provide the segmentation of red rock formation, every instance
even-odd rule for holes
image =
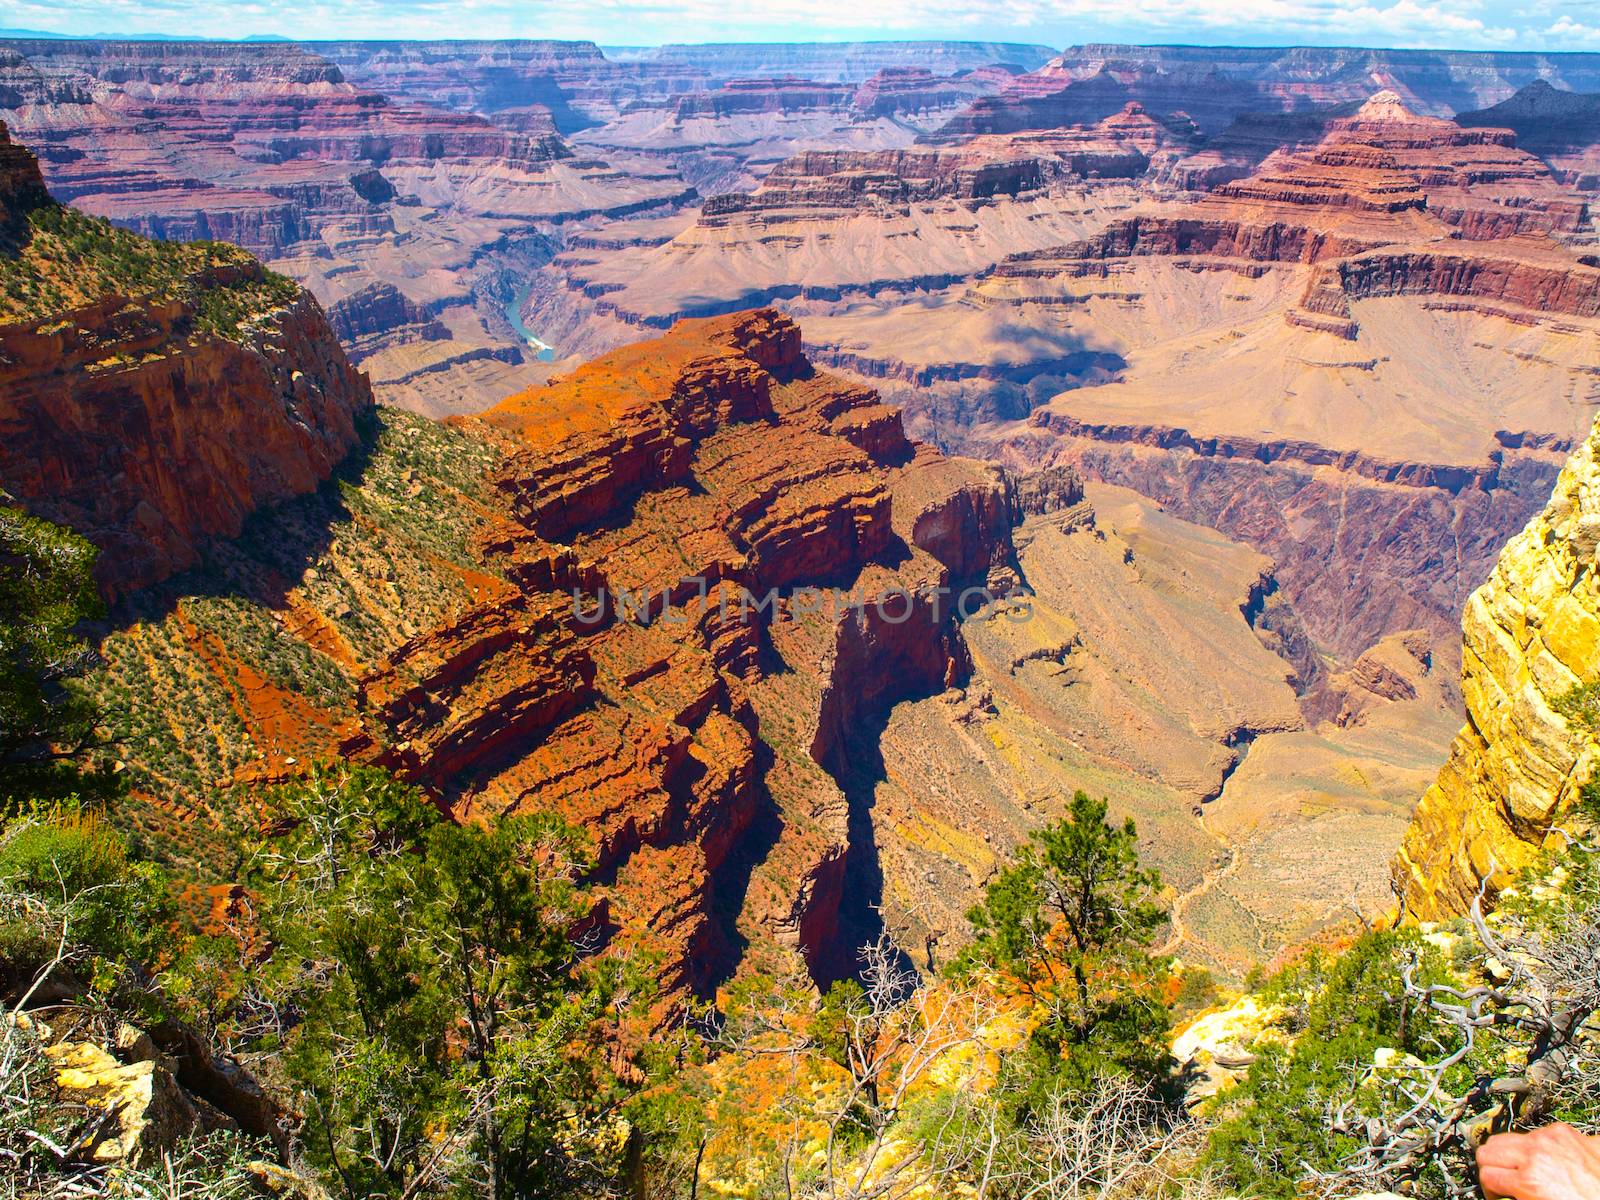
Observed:
[[[1013,195],[1042,186],[1043,166],[1037,159],[1020,156],[1000,157],[986,154],[929,150],[925,151],[807,151],[779,164],[767,175],[758,191],[748,194],[728,194],[711,197],[702,208],[701,223],[714,224],[732,214],[769,209],[847,210],[879,204],[899,205],[945,197],[973,199],[1003,194]]]
[[[682,201],[694,193],[668,165],[630,161],[625,167],[573,150],[551,126],[523,110],[497,125],[479,114],[381,94],[347,81],[337,66],[307,46],[42,40],[10,42],[0,53],[0,115],[38,146],[48,182],[64,200],[150,237],[232,241],[293,274],[329,306],[356,299],[362,329],[349,349],[362,356],[420,341],[461,341],[445,350],[398,354],[378,374],[384,381],[450,357],[515,359],[524,341],[505,328],[499,266],[525,263],[518,250],[531,226]],[[415,382],[395,386],[397,398],[426,405],[425,391],[452,407],[453,388],[445,380]],[[507,373],[490,371],[478,386],[499,396],[494,380]],[[374,287],[402,301],[374,304]],[[385,329],[374,323],[384,313],[397,323]],[[428,309],[429,320],[415,320],[416,306]]]
[[[1588,218],[1584,202],[1556,186],[1543,164],[1517,148],[1509,130],[1461,129],[1452,122],[1413,116],[1392,92],[1379,92],[1351,117],[1329,120],[1324,138],[1311,150],[1274,152],[1253,176],[1217,185],[1210,196],[1194,205],[1113,221],[1093,237],[1061,247],[1012,256],[994,269],[1001,279],[1102,274],[1105,260],[1151,255],[1317,264],[1298,306],[1284,313],[1289,323],[1354,337],[1351,298],[1401,294],[1459,296],[1540,312],[1593,316],[1595,272],[1534,232],[1570,231]],[[1438,241],[1469,240],[1472,248],[1438,250]]]
[[[1583,221],[1586,211],[1581,199],[1557,188],[1545,164],[1515,144],[1515,134],[1505,129],[1463,129],[1454,122],[1412,115],[1393,91],[1377,93],[1353,116],[1331,120],[1320,143],[1310,150],[1274,152],[1251,177],[1218,185],[1215,194],[1252,202],[1353,208],[1383,213],[1428,209],[1461,228],[1465,237],[1494,238],[1531,230],[1572,231]]]
[[[350,366],[318,304],[304,291],[280,308],[251,314],[233,337],[195,328],[210,287],[265,278],[259,264],[248,263],[194,282],[194,300],[109,295],[83,307],[0,327],[0,485],[31,512],[79,531],[102,549],[96,574],[111,595],[158,580],[195,563],[207,538],[236,535],[253,510],[315,488],[356,444],[355,417],[372,403],[367,381]],[[19,187],[8,188],[10,199],[38,200],[17,147],[0,141]],[[11,226],[26,217],[7,208]]]
[[[480,117],[397,103],[346,84],[336,66],[300,47],[70,42],[14,42],[21,60],[9,73],[0,63],[0,81],[14,93],[14,122],[43,145],[49,182],[58,197],[157,237],[216,237],[268,255],[312,236],[330,221],[367,216],[375,232],[393,227],[372,208],[393,198],[394,189],[371,169],[406,163],[490,163],[533,172],[572,153],[558,137],[530,138],[497,128]]]
[[[1351,300],[1377,296],[1436,295],[1488,302],[1492,310],[1591,317],[1600,315],[1600,269],[1575,262],[1544,239],[1521,238],[1502,242],[1443,250],[1430,247],[1377,249],[1321,265],[1312,276],[1301,302],[1302,311],[1331,318],[1346,337],[1354,334]]]
[[[594,834],[614,932],[663,953],[669,989],[709,987],[732,962],[732,926],[715,915],[747,891],[740,927],[802,947],[823,970],[851,842],[843,797],[816,808],[849,755],[847,732],[870,713],[903,696],[941,690],[969,667],[949,599],[927,590],[984,574],[1010,560],[1010,527],[1022,515],[1076,498],[1073,477],[1059,472],[1023,481],[912,446],[873,392],[815,372],[801,355],[799,328],[769,309],[677,325],[663,340],[614,352],[549,385],[511,398],[483,418],[509,440],[497,484],[517,519],[483,547],[518,591],[488,598],[444,626],[413,637],[362,684],[362,709],[384,762],[448,794],[465,815],[487,818],[533,806],[561,812]],[[791,739],[801,767],[774,765],[769,747]],[[777,872],[755,888],[747,876],[765,857]],[[840,600],[814,590],[825,583],[845,590]]]
[[[273,313],[241,343],[188,332],[194,314],[178,304],[145,306],[119,297],[26,326],[0,327],[0,483],[32,512],[80,531],[103,550],[96,575],[112,595],[194,565],[207,538],[238,535],[245,518],[258,508],[310,490],[326,478],[356,442],[355,416],[372,402],[365,380],[350,365],[315,301],[303,294],[290,308]]]
[[[838,940],[847,873],[874,854],[869,815],[847,788],[862,730],[900,700],[941,692],[971,669],[951,589],[1008,583],[1014,521],[1080,498],[1073,476],[1060,469],[1022,478],[910,444],[897,417],[871,390],[815,371],[802,355],[799,327],[770,309],[681,324],[659,341],[618,351],[446,431],[386,420],[384,439],[348,509],[319,494],[286,511],[271,536],[219,551],[214,584],[234,584],[270,633],[238,638],[206,597],[132,597],[127,612],[161,614],[113,638],[158,638],[161,666],[210,683],[203,692],[252,752],[220,759],[241,783],[283,780],[319,757],[375,761],[423,785],[469,821],[534,810],[564,815],[593,840],[597,936],[657,952],[669,997],[713,990],[749,945],[806,958],[824,978],[850,959],[855,942]],[[287,638],[346,686],[303,690],[282,681]],[[416,503],[448,527],[417,538],[405,464],[427,460],[426,495]],[[248,427],[235,437],[238,453],[270,459],[271,442]],[[39,444],[52,479],[73,469],[64,443]],[[72,430],[97,462],[111,430]],[[179,466],[198,433],[169,428]],[[182,474],[168,481],[173,492],[207,483]],[[108,551],[120,566],[134,549]]]
[[[1227,210],[1220,205],[1197,207],[1195,215],[1163,214],[1142,215],[1112,222],[1090,239],[1056,248],[1013,255],[997,266],[994,273],[1001,278],[1047,277],[1065,272],[1096,273],[1105,269],[1094,265],[1109,260],[1145,255],[1167,257],[1194,255],[1242,259],[1254,262],[1315,262],[1348,256],[1384,244],[1382,238],[1338,229],[1318,229],[1294,219],[1293,214],[1260,214]]]

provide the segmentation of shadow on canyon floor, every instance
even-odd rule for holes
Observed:
[[[838,980],[858,977],[861,967],[859,951],[879,938],[887,930],[883,912],[885,878],[875,819],[878,786],[888,778],[880,743],[887,726],[893,704],[876,706],[855,724],[835,761],[825,765],[845,795],[848,805],[848,841],[836,938],[832,947],[813,956],[811,973],[822,991]],[[919,689],[895,701],[918,700],[934,693],[928,689]],[[916,969],[904,949],[897,951],[904,969]]]

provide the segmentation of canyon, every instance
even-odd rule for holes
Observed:
[[[1229,978],[1390,901],[1390,858],[1414,912],[1454,911],[1489,868],[1522,861],[1587,768],[1550,706],[1589,646],[1588,624],[1536,635],[1506,596],[1588,586],[1551,544],[1581,523],[1581,464],[1599,398],[1600,275],[1591,216],[1600,56],[926,43],[606,49],[570,42],[223,44],[0,42],[0,114],[43,165],[0,142],[6,254],[44,192],[139,236],[220,244],[166,293],[84,295],[0,327],[12,496],[102,545],[102,587],[116,603],[98,687],[115,702],[142,835],[199,871],[214,869],[225,826],[208,793],[286,778],[329,755],[375,762],[421,784],[466,820],[553,809],[590,832],[601,890],[594,935],[658,955],[669,994],[710,994],[737,974],[799,965],[821,983],[852,971],[852,949],[885,925],[924,969],[957,949],[972,895],[1081,786],[1133,817],[1176,910],[1170,949]],[[1538,747],[1538,779],[1501,801],[1500,742]],[[248,319],[220,335],[203,324],[211,289],[249,293]]]

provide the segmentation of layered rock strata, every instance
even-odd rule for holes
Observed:
[[[350,310],[350,351],[362,359],[401,349],[376,365],[382,386],[397,398],[430,409],[478,408],[541,376],[518,368],[528,338],[505,316],[511,290],[500,275],[540,255],[541,238],[567,222],[678,204],[694,193],[669,165],[579,151],[527,110],[498,125],[479,115],[356,84],[316,49],[300,46],[43,40],[0,43],[0,116],[38,148],[47,180],[64,200],[152,237],[231,240],[303,283],[328,307]],[[443,361],[478,364],[457,383],[415,368]]]
[[[1569,90],[1553,86],[1548,79],[1536,79],[1496,105],[1459,113],[1455,119],[1463,126],[1513,129],[1520,145],[1545,159],[1564,181],[1589,193],[1600,188],[1600,95],[1593,90],[1593,84],[1584,90]]]

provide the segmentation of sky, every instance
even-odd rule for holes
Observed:
[[[172,34],[230,38],[274,34],[298,39],[341,38],[539,37],[592,40],[603,45],[647,45],[668,42],[935,39],[1019,41],[1059,47],[1093,41],[1251,45],[1345,45],[1600,52],[1600,0],[1527,3],[1522,0],[775,0],[765,3],[718,0],[300,0],[0,0],[0,27],[74,34]]]

